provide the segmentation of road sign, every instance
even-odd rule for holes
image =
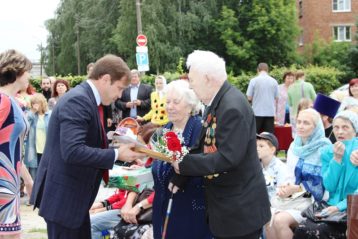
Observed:
[[[146,52],[137,52],[136,55],[136,60],[138,67],[138,71],[149,71],[149,64],[148,53]]]
[[[136,42],[138,46],[146,46],[147,44],[147,37],[145,35],[141,34],[139,34],[136,39]]]
[[[146,46],[137,46],[136,48],[136,52],[139,53],[148,53],[148,47]]]

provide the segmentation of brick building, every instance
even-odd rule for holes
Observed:
[[[356,23],[358,15],[358,0],[296,0],[297,8],[297,12],[299,19],[299,23],[301,30],[299,41],[299,46],[302,47],[307,44],[312,43],[316,35],[328,42],[333,40],[343,42],[343,41],[350,42],[354,41],[356,30]]]

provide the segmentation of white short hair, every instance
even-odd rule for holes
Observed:
[[[214,53],[209,51],[195,50],[194,52],[188,55],[186,64],[188,69],[193,69],[203,75],[207,75],[209,79],[210,80],[214,80],[221,83],[225,81],[227,79],[227,75],[225,63],[224,59],[220,57]]]
[[[202,105],[201,103],[192,89],[190,89],[188,81],[184,80],[175,80],[173,81],[172,81],[166,86],[166,90],[167,94],[172,92],[173,91],[177,94],[183,97],[183,98],[186,102],[191,108],[191,112],[193,115],[198,114],[201,109]]]

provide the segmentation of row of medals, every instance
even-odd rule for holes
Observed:
[[[215,130],[217,126],[216,121],[216,117],[214,117],[212,118],[213,122],[211,126],[209,127],[208,127],[210,123],[211,121],[211,114],[209,114],[208,117],[203,126],[209,128],[207,128],[205,137],[204,141],[206,145],[210,146],[215,145],[216,141],[215,136]],[[220,175],[218,174],[212,174],[214,175],[210,175],[204,176],[208,179],[212,179],[213,177],[217,177]]]

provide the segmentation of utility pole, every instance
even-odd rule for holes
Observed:
[[[136,9],[137,25],[137,29],[138,35],[141,34],[142,34],[142,28],[141,13],[140,4],[141,6],[140,0],[135,0],[136,2]]]
[[[43,50],[42,41],[40,44],[40,77],[42,81],[43,75]]]
[[[51,46],[52,50],[52,71],[53,73],[51,74],[55,75],[56,71],[55,73],[55,42],[54,35],[52,32],[52,45],[51,43],[52,47]]]
[[[77,67],[78,73],[76,74],[81,75],[81,71],[80,68],[81,64],[80,53],[80,42],[79,25],[79,18],[77,14],[76,13],[75,20],[75,27],[77,42],[76,46],[77,50],[76,48],[77,58]]]

